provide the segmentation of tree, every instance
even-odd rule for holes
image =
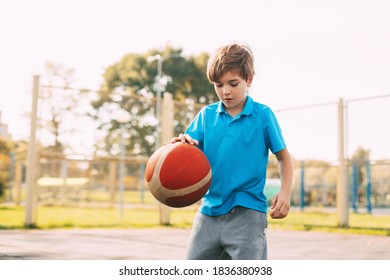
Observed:
[[[83,144],[81,135],[86,133],[86,127],[92,127],[93,125],[88,114],[92,109],[91,102],[92,96],[88,90],[78,89],[73,88],[75,81],[75,70],[60,63],[52,62],[48,62],[45,66],[45,75],[42,77],[39,108],[41,143],[43,147],[43,152],[47,154],[60,154],[83,153],[87,151]],[[77,137],[80,141],[75,141]]]
[[[8,179],[9,175],[9,168],[8,170],[9,164],[9,160],[10,162],[9,155],[10,151],[11,151],[8,143],[7,142],[0,139],[0,198],[4,195],[5,185]]]
[[[186,104],[201,103],[206,104],[216,100],[212,85],[208,81],[205,74],[208,57],[205,53],[198,56],[182,57],[182,49],[177,49],[167,46],[163,51],[151,50],[144,54],[130,53],[126,55],[118,62],[108,67],[103,75],[104,83],[101,87],[98,100],[92,103],[96,111],[94,117],[100,123],[98,128],[106,132],[103,143],[100,148],[111,154],[119,153],[119,125],[114,119],[112,112],[122,108],[131,114],[130,123],[124,124],[130,136],[130,141],[125,145],[131,155],[150,155],[154,150],[156,135],[155,102],[156,90],[157,62],[148,62],[148,57],[158,54],[163,58],[162,67],[164,86],[163,91],[172,93],[175,100]],[[176,129],[183,129],[183,123],[188,124],[188,118],[194,114],[189,114],[184,110],[179,110],[175,116],[177,121]],[[102,119],[101,115],[111,115],[111,119]]]
[[[7,155],[9,154],[10,150],[9,146],[4,140],[0,139],[0,154]]]
[[[68,68],[61,64],[53,62],[47,62],[45,65],[45,74],[43,82],[45,86],[41,94],[41,127],[45,133],[49,135],[53,140],[45,150],[52,152],[61,153],[65,150],[65,145],[61,140],[61,136],[64,132],[64,123],[65,115],[69,113],[73,108],[73,107],[76,102],[75,98],[69,88],[74,81],[74,69]]]

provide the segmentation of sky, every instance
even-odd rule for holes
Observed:
[[[115,63],[128,53],[144,53],[153,48],[162,49],[168,44],[182,48],[185,55],[195,55],[205,51],[211,53],[219,46],[234,42],[246,42],[254,51],[256,74],[249,94],[257,101],[268,105],[275,111],[291,154],[298,159],[319,159],[333,161],[338,160],[337,103],[341,97],[347,106],[346,147],[348,157],[360,146],[371,151],[371,158],[375,160],[390,159],[390,133],[387,123],[390,118],[390,24],[390,2],[385,0],[242,0],[238,1],[226,0],[162,0],[101,0],[97,1],[77,0],[0,0],[0,110],[2,114],[2,122],[7,124],[14,139],[27,139],[29,134],[29,122],[23,115],[31,110],[32,75],[42,75],[43,67],[47,61],[58,62],[76,70],[77,87],[97,89],[102,82],[101,76],[107,67]],[[297,110],[286,109],[313,104],[330,104]],[[79,140],[88,144],[88,135],[80,136]],[[377,96],[385,96],[381,98],[356,101]]]

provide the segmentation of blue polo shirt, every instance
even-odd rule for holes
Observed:
[[[271,109],[265,105],[255,102],[248,96],[242,112],[233,119],[225,110],[221,101],[204,107],[193,120],[185,132],[195,139],[199,141],[199,147],[206,155],[211,165],[212,171],[212,182],[209,190],[203,198],[200,210],[203,214],[211,216],[219,216],[227,213],[235,206],[241,206],[263,212],[267,212],[268,207],[264,193],[264,189],[269,151],[276,153],[286,147],[279,124]]]

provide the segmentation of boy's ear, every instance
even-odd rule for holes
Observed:
[[[253,77],[249,77],[247,81],[247,86],[250,87],[252,83],[253,79]]]

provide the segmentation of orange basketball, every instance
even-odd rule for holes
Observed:
[[[145,178],[150,191],[157,200],[166,205],[172,207],[183,207],[191,205],[200,200],[208,190],[211,182],[212,174],[211,168],[208,160],[201,150],[194,146],[186,143],[178,142],[166,144],[160,148],[149,158],[145,172]]]

